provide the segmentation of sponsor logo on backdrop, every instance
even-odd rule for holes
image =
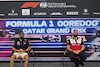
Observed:
[[[77,6],[72,4],[68,4],[65,2],[26,2],[20,7],[23,8],[29,8],[27,7],[36,8],[38,5],[42,8],[76,8]]]
[[[89,15],[89,13],[88,9],[85,8],[83,11],[82,15]]]
[[[45,12],[34,12],[33,15],[47,15],[47,13]]]
[[[29,7],[36,8],[40,2],[26,2],[20,7],[23,8],[28,8]]]
[[[93,12],[94,15],[100,15],[100,12]]]
[[[18,14],[19,13],[15,12],[15,10],[10,10],[12,11],[8,13],[8,16],[18,16]]]
[[[67,14],[65,15],[78,15],[78,11],[69,11],[65,13]]]
[[[74,5],[68,4],[65,2],[26,2],[21,6],[22,10],[22,15],[30,15],[30,11],[29,8],[31,7],[32,8],[36,8],[39,4],[40,8],[76,8],[78,6]],[[47,14],[46,12],[34,12],[33,15],[42,15],[40,16],[44,15],[48,15]],[[49,14],[51,15],[55,16],[53,15],[59,15],[57,16],[62,15],[64,14],[61,12],[53,12]],[[23,8],[27,8],[28,9],[23,9]]]
[[[68,4],[65,2],[58,3],[54,2],[40,2],[39,6],[42,8],[76,8],[78,6],[74,5]]]
[[[59,12],[53,12],[49,15],[63,15],[63,13]]]
[[[4,13],[0,13],[0,16],[4,16],[5,14]]]
[[[39,4],[41,8],[47,8],[48,6],[47,2],[42,2]]]
[[[30,15],[30,9],[24,9],[22,8],[27,8],[31,7],[32,8],[36,8],[39,4],[41,2],[26,2],[21,6],[22,10],[22,15]],[[37,12],[39,13],[32,13],[35,15],[43,15],[45,13],[41,13]]]
[[[22,9],[22,15],[30,15],[30,9]]]

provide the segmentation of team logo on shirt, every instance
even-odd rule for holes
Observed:
[[[20,45],[20,42],[18,40],[17,45]]]
[[[26,44],[26,41],[24,41],[23,44]]]

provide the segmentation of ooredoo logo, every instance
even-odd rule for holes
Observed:
[[[22,8],[26,8],[30,7],[35,8],[39,5],[40,2],[26,2],[20,7]]]

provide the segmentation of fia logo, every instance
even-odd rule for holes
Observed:
[[[47,8],[48,7],[47,2],[42,2],[39,4],[41,8]]]

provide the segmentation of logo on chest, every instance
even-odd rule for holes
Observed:
[[[17,45],[20,45],[20,41],[19,42],[18,40]]]
[[[24,41],[23,44],[26,45],[26,41]]]
[[[81,42],[80,40],[75,41],[74,39],[72,42],[71,40],[71,45],[74,46],[80,46]]]

